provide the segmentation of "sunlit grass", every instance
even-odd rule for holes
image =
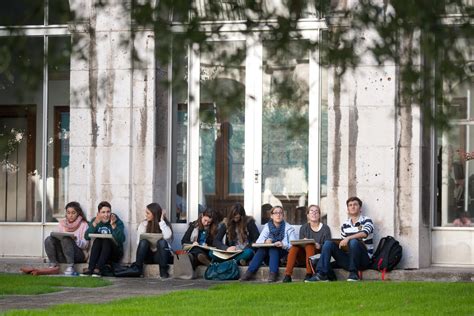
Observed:
[[[207,290],[184,290],[159,296],[137,297],[100,304],[73,304],[61,305],[39,311],[11,311],[6,315],[114,315],[118,314],[163,315],[290,315],[381,315],[437,315],[441,314],[474,315],[474,283],[394,282],[362,282],[358,283],[338,282],[309,284],[305,283],[277,284],[243,284],[236,282],[215,286]]]
[[[62,276],[36,276],[28,275],[6,274],[0,274],[0,298],[6,295],[25,295],[40,294],[61,291],[63,287],[99,287],[108,285],[112,282],[103,279],[97,278],[64,277]]]

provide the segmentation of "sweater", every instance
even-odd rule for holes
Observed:
[[[105,223],[101,221],[94,228],[93,224],[95,217],[89,222],[89,226],[85,234],[85,239],[90,240],[89,234],[111,234],[115,241],[120,252],[123,253],[123,243],[125,240],[124,229],[124,225],[120,218],[116,215],[117,220],[116,221],[116,227],[114,230],[111,226],[110,221]]]
[[[288,250],[292,247],[290,241],[298,239],[296,233],[296,232],[293,226],[286,222],[285,227],[285,232],[284,237],[282,241],[283,246],[282,247],[283,249]],[[269,231],[268,223],[266,224],[265,224],[261,233],[256,242],[257,243],[264,243],[269,237],[270,232]]]
[[[325,224],[321,223],[321,227],[319,231],[316,232],[311,229],[310,224],[311,223],[307,223],[303,225],[302,225],[300,229],[299,235],[299,239],[313,239],[319,244],[322,246],[326,240],[330,240],[331,238],[331,232],[329,227]]]
[[[78,247],[83,250],[87,251],[87,250],[89,246],[89,241],[85,239],[85,233],[89,226],[87,221],[82,221],[79,226],[78,229],[73,232],[74,236],[76,237],[75,242]],[[59,221],[58,232],[68,232],[65,227],[64,222],[66,219]]]
[[[172,241],[172,232],[171,228],[167,225],[165,221],[164,222],[163,220],[159,222],[159,226],[161,230],[162,236],[163,234],[163,239],[167,241],[170,245]],[[146,221],[141,222],[137,230],[137,245],[139,244],[140,240],[140,235],[144,233],[146,233],[146,229],[148,224],[148,221],[144,220]]]

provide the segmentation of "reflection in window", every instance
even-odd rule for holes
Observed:
[[[5,67],[0,74],[0,221],[17,222],[41,221],[42,205],[42,179],[41,174],[42,140],[43,84],[42,80],[43,68],[43,38],[6,38],[0,38],[0,47],[8,48],[3,50]],[[15,42],[18,45],[10,45]]]
[[[438,134],[437,145],[437,210],[434,226],[472,226],[474,218],[474,107],[473,94],[474,90],[473,79],[474,74],[467,63],[464,77],[450,86],[452,92],[447,96],[451,101],[450,105],[454,110],[454,117],[451,130]],[[466,48],[466,60],[473,60],[474,56],[472,52],[472,41],[462,39],[456,43]]]
[[[306,205],[308,189],[308,139],[309,81],[309,52],[301,42],[294,41],[289,44],[286,50],[280,47],[274,42],[264,42],[264,49],[263,60],[264,64],[263,83],[262,161],[262,205],[282,205],[287,212],[289,222],[293,224],[303,224],[306,220],[305,211],[301,208]],[[262,211],[262,222],[266,222],[268,214]]]
[[[171,222],[184,223],[187,221],[187,152],[188,141],[187,137],[188,129],[188,99],[187,95],[188,83],[188,63],[187,48],[173,47],[172,77],[172,103],[173,129],[172,133],[173,141],[172,178],[172,186],[175,190],[172,195],[172,205],[176,205],[171,210],[170,218]]]
[[[210,207],[218,212],[225,217],[231,206],[237,202],[243,203],[244,163],[244,149],[245,135],[244,131],[245,119],[245,57],[242,53],[245,49],[245,42],[237,42],[213,43],[211,51],[201,51],[200,88],[200,192],[201,192],[199,202],[202,207]]]
[[[47,198],[46,221],[55,221],[60,217],[64,217],[64,207],[69,201],[68,183],[69,181],[69,149],[70,113],[69,108],[70,62],[71,43],[69,37],[50,37],[48,43],[49,47],[48,52],[48,144],[48,151],[47,155],[48,163]]]

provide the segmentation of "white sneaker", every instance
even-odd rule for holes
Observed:
[[[76,274],[73,268],[74,267],[69,266],[71,267],[67,267],[64,273],[64,275],[69,276],[77,275]]]

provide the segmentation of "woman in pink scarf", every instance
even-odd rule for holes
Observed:
[[[67,263],[67,267],[65,271],[65,275],[77,275],[73,268],[74,263],[84,263],[87,259],[87,251],[90,242],[84,239],[84,234],[88,227],[88,223],[79,202],[69,202],[66,206],[66,218],[59,221],[58,232],[67,233],[73,233],[74,237],[56,237],[50,236],[45,239],[45,250],[50,262],[50,267],[47,269],[49,273],[37,273],[40,274],[55,274],[59,272],[59,268],[58,263]]]

